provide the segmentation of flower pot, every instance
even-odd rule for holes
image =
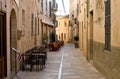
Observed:
[[[75,43],[75,48],[79,48],[79,47],[78,43]]]

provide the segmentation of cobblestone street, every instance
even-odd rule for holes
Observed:
[[[46,68],[41,71],[38,72],[34,70],[34,71],[31,72],[27,71],[22,71],[24,72],[20,71],[17,75],[22,79],[106,79],[102,74],[95,69],[92,65],[88,63],[82,54],[79,49],[74,48],[74,45],[72,44],[67,44],[63,46],[59,51],[53,52],[48,52],[48,57],[46,65]],[[18,78],[13,78],[16,79]]]

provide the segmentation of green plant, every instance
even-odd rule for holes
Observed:
[[[79,37],[78,36],[74,36],[74,40],[77,41],[79,40]]]

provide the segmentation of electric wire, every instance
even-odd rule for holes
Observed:
[[[62,0],[63,8],[66,15],[65,4],[64,6],[64,1]]]

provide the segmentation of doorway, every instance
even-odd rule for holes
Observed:
[[[6,13],[5,13],[1,11],[0,10],[0,79],[2,78],[3,79],[4,79],[4,77],[8,76],[7,75],[7,48],[6,43],[7,45],[6,40]]]
[[[89,52],[90,50],[89,54],[90,52],[89,57],[92,62],[93,58],[93,11],[91,11],[90,14],[90,32],[89,30],[90,34],[89,32],[90,36],[90,47],[89,45],[90,49]]]
[[[61,39],[63,42],[63,33],[61,33]]]
[[[13,10],[11,11],[10,20],[10,48],[14,48],[17,49],[17,22],[15,10]],[[11,69],[10,67],[11,71],[11,77],[13,78],[17,71],[16,69],[17,69],[16,59],[16,55],[11,49],[10,52],[10,61],[11,67],[10,65]]]

